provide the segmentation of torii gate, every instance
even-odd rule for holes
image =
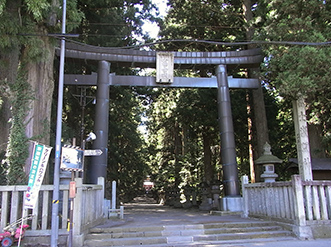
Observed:
[[[126,86],[174,87],[191,87],[218,88],[218,106],[219,122],[221,141],[221,155],[223,174],[223,180],[225,197],[222,200],[223,210],[230,211],[241,211],[241,201],[236,158],[234,133],[229,88],[248,88],[252,89],[260,87],[260,81],[257,79],[246,79],[229,77],[227,73],[227,67],[231,66],[252,67],[258,67],[263,59],[260,49],[256,49],[237,51],[209,52],[173,52],[169,53],[173,63],[172,67],[184,67],[198,65],[203,65],[216,66],[216,78],[193,78],[175,77],[166,81],[157,82],[156,77],[130,76],[118,76],[114,74],[110,74],[110,63],[116,63],[125,66],[145,68],[152,68],[156,67],[158,51],[144,51],[99,47],[81,44],[72,44],[70,43],[66,45],[65,57],[70,58],[99,61],[98,73],[93,73],[90,75],[65,75],[64,82],[67,85],[97,85],[96,110],[94,131],[97,137],[93,144],[93,149],[102,149],[103,155],[92,157],[92,166],[88,173],[90,182],[95,183],[100,176],[106,177],[107,171],[107,154],[108,132],[109,104],[109,86],[117,85]],[[174,68],[169,68],[170,72]]]

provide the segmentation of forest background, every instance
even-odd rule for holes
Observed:
[[[296,158],[296,148],[294,128],[292,117],[292,100],[301,95],[305,97],[312,158],[323,158],[330,157],[331,148],[330,113],[331,104],[330,69],[331,6],[328,0],[168,0],[167,15],[161,16],[156,4],[149,0],[67,0],[67,33],[79,34],[79,38],[66,38],[67,42],[79,42],[97,46],[170,51],[224,51],[261,48],[265,57],[260,69],[236,69],[231,72],[238,77],[255,77],[261,79],[261,87],[257,90],[231,90],[231,99],[239,175],[249,174],[252,182],[259,181],[260,167],[255,167],[252,161],[261,156],[265,141],[271,144],[273,154],[285,161],[275,169],[281,181],[289,178],[289,158]],[[217,118],[217,89],[182,89],[127,87],[110,87],[109,145],[107,185],[116,179],[122,201],[128,201],[141,192],[143,181],[148,174],[160,190],[168,187],[183,188],[188,185],[199,187],[203,183],[212,184],[222,180],[222,164],[220,158],[220,139]],[[55,141],[58,69],[59,58],[55,55],[55,48],[59,46],[59,40],[54,34],[60,33],[61,24],[62,0],[0,0],[0,134],[1,184],[25,184],[27,179],[29,147],[30,141],[36,141],[53,146]],[[66,86],[64,92],[63,127],[63,142],[71,145],[74,137],[79,144],[93,128],[95,87],[82,87]],[[89,74],[97,71],[97,62],[65,59],[65,74]],[[175,71],[176,76],[209,77],[214,76],[214,68],[195,67]],[[154,75],[154,71],[123,67],[112,63],[111,72],[120,75]],[[144,32],[143,25],[147,21],[157,24],[161,30],[158,37],[157,42]],[[53,165],[52,161],[46,181],[52,183]]]

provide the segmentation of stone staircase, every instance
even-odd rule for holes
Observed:
[[[170,246],[177,247],[192,246],[215,246],[227,244],[236,244],[263,241],[272,241],[293,240],[295,238],[292,232],[285,230],[281,227],[271,222],[246,222],[210,223],[186,225],[164,225],[166,226],[155,225],[136,227],[93,228],[87,236],[85,240],[84,247],[114,246]]]

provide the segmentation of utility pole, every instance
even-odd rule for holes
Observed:
[[[58,93],[57,116],[56,138],[55,147],[55,153],[54,176],[54,181],[52,207],[51,233],[51,247],[58,247],[58,241],[59,219],[58,215],[59,209],[59,197],[60,173],[61,151],[62,122],[63,97],[64,79],[64,69],[65,47],[65,43],[66,21],[66,0],[63,0],[63,5],[62,28],[61,46],[60,55],[59,81],[58,89]]]

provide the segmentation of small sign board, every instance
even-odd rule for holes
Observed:
[[[70,181],[69,188],[69,198],[75,198],[76,194],[76,182],[74,181]]]
[[[157,52],[156,55],[156,83],[167,84],[173,83],[174,79],[174,53],[170,52]]]
[[[84,156],[99,156],[103,153],[102,150],[98,149],[93,149],[95,150],[84,150]]]
[[[76,147],[68,146],[67,147],[66,145],[62,147],[61,161],[61,165],[60,168],[64,170],[73,171],[83,171],[84,153],[85,152],[81,149]]]

